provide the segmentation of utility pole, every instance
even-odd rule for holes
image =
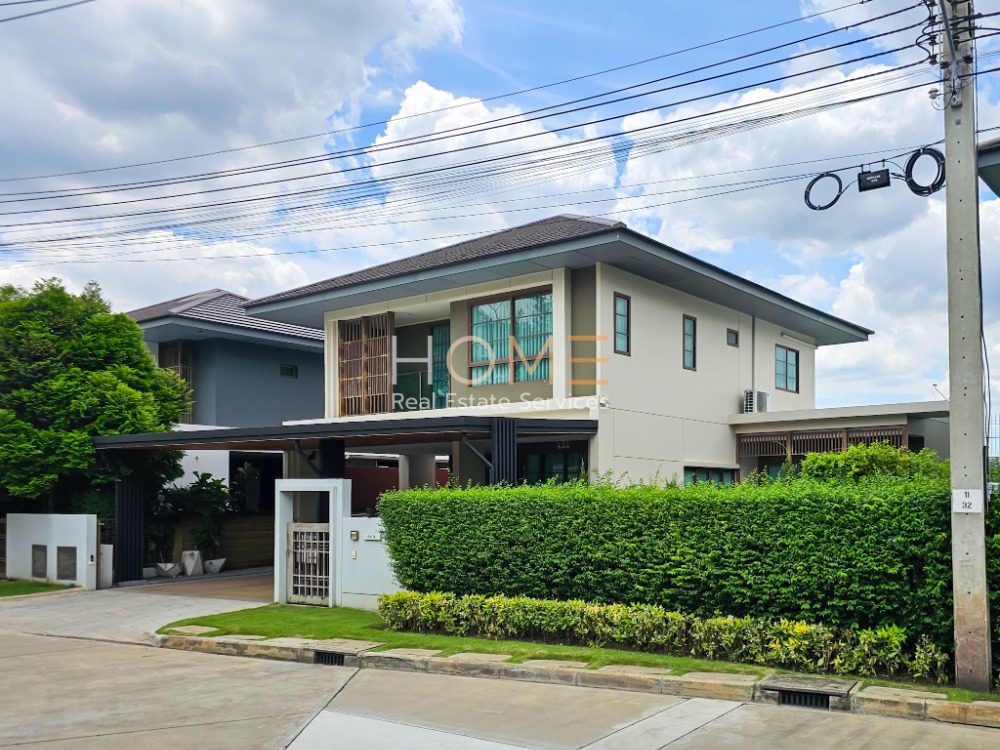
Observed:
[[[978,159],[973,72],[974,54],[972,43],[972,1],[939,0],[944,22],[942,46],[947,188],[947,253],[950,396],[950,444],[952,507],[951,515],[956,682],[959,687],[988,692],[991,679],[991,642],[989,601],[986,576],[985,538],[984,394],[982,358],[982,302],[978,218]]]

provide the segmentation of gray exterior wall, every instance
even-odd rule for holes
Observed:
[[[199,424],[239,427],[277,425],[289,420],[321,418],[323,414],[323,353],[217,339],[195,341],[194,372],[194,421]],[[283,364],[298,366],[298,379],[281,378],[278,367]]]

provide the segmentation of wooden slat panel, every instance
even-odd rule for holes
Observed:
[[[847,438],[849,445],[870,445],[875,442],[887,442],[894,447],[901,448],[905,446],[905,435],[903,426],[889,427],[857,428],[848,430]]]
[[[392,376],[391,341],[394,334],[394,313],[387,313],[339,322],[339,366],[340,414],[346,416],[385,413],[392,412]]]

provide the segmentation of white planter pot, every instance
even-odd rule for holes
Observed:
[[[170,578],[179,576],[182,572],[182,565],[179,563],[157,563],[156,566],[160,576]]]
[[[197,550],[182,551],[182,563],[184,570],[186,576],[199,576],[203,574],[203,565],[201,552]]]
[[[219,559],[206,560],[203,562],[204,572],[207,574],[213,574],[221,572],[227,559],[228,558],[217,558]]]

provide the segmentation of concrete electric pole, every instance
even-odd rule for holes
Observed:
[[[982,357],[982,299],[979,242],[977,152],[972,27],[973,20],[972,1],[939,0],[944,22],[942,43],[947,189],[947,256],[950,388],[950,447],[952,502],[952,548],[956,682],[959,687],[986,692],[991,688],[991,642],[989,601],[986,576],[985,538],[984,393]]]

